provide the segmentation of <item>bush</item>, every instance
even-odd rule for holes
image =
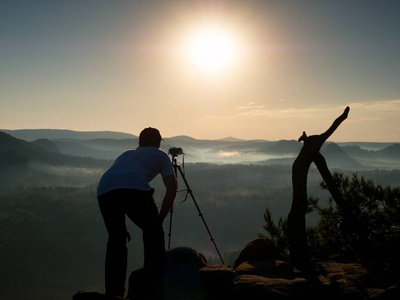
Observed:
[[[331,197],[326,206],[322,207],[318,198],[309,198],[309,212],[315,211],[319,213],[320,219],[317,226],[307,228],[307,237],[311,259],[315,261],[329,260],[333,256],[339,256],[348,261],[356,261],[362,263],[378,273],[383,273],[398,277],[396,270],[400,267],[399,251],[400,247],[400,188],[383,187],[363,177],[359,178],[356,173],[348,177],[341,173],[333,173],[336,183],[343,196],[344,201],[352,217],[349,221],[345,219],[343,209],[337,206]],[[258,234],[269,239],[284,252],[288,251],[288,240],[286,232],[286,219],[280,219],[277,226],[273,222],[268,208],[264,214],[266,223],[264,227],[268,234]],[[321,189],[328,190],[324,181],[320,183]]]

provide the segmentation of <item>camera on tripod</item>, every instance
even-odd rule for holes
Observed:
[[[218,249],[214,239],[200,209],[190,188],[185,176],[184,172],[181,167],[177,162],[176,156],[183,154],[182,159],[184,165],[184,153],[181,147],[173,147],[168,150],[168,154],[172,156],[172,165],[177,179],[180,174],[186,186],[185,192],[186,190],[186,196],[184,200],[180,204],[186,201],[188,195],[190,195],[193,201],[204,224],[212,242],[218,254],[223,265],[224,263],[223,259]],[[168,250],[170,249],[172,230],[172,224],[173,208],[171,208],[170,213],[170,219],[169,230],[168,237],[169,235],[168,246]],[[178,192],[183,190],[176,189]]]
[[[177,156],[183,154],[184,154],[183,151],[183,149],[181,148],[175,147],[173,147],[169,149],[168,153],[173,156]]]

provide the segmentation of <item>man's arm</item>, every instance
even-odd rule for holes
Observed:
[[[169,175],[164,177],[163,176],[163,181],[166,188],[166,191],[164,197],[159,214],[163,222],[166,217],[171,209],[176,196],[177,190],[177,183],[175,175]]]

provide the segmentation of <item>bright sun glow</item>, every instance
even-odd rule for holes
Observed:
[[[238,53],[237,46],[233,37],[229,32],[217,27],[207,27],[195,32],[190,36],[190,40],[188,46],[187,54],[191,62],[194,63],[197,68],[209,72],[219,72],[227,70],[234,63]]]

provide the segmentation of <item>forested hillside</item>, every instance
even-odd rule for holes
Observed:
[[[80,289],[103,291],[103,267],[107,234],[97,205],[96,186],[102,173],[113,161],[71,157],[48,151],[41,146],[16,139],[4,133],[1,137],[0,155],[0,299],[70,299],[72,294]],[[226,262],[232,265],[243,246],[262,232],[264,223],[263,214],[268,207],[274,218],[286,217],[289,211],[292,197],[290,165],[269,164],[233,164],[185,163],[185,174],[205,219]],[[190,246],[205,254],[210,263],[220,263],[214,247],[191,198],[182,203],[185,198],[185,190],[178,194],[174,210],[171,247]],[[141,233],[128,222],[132,237],[129,247],[129,272],[143,265]],[[358,171],[359,175],[383,185],[399,186],[400,170],[377,170]],[[320,176],[313,165],[309,173],[308,186],[309,196],[319,197],[322,205],[328,201],[329,194],[319,188]],[[155,197],[159,204],[163,194],[163,184],[158,176],[152,183],[156,190]],[[312,214],[308,216],[308,224],[316,224],[318,215]],[[184,190],[183,180],[179,178],[179,189]],[[165,224],[166,235],[169,230],[168,220]],[[347,175],[353,170],[346,170]]]
[[[186,136],[166,137],[161,147],[167,152],[172,147],[182,147],[189,162],[210,162],[224,164],[232,163],[281,164],[291,165],[303,145],[296,140],[281,140],[277,141],[255,140],[240,140],[232,138],[216,140],[200,140]],[[51,152],[78,157],[111,160],[124,151],[138,146],[138,137],[129,134],[116,132],[83,132],[60,130],[6,130],[13,137],[24,139]],[[350,142],[340,143],[328,142],[322,147],[321,151],[328,160],[329,168],[335,168],[352,170],[379,169],[400,169],[400,144],[395,142],[391,143],[357,142]]]
[[[49,151],[43,147],[43,143],[28,142],[23,140],[17,139],[5,133],[0,132],[0,187],[31,186],[84,186],[97,180],[99,175],[105,169],[112,163],[111,161],[101,160],[90,158],[69,156]],[[48,146],[50,144],[45,142]]]

